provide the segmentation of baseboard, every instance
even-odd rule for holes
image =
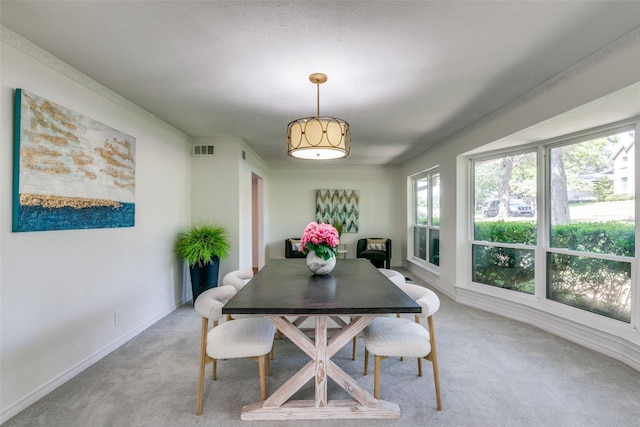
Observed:
[[[563,316],[531,306],[525,302],[510,300],[464,287],[451,288],[440,286],[439,278],[409,263],[402,267],[438,292],[445,295],[456,302],[534,326],[558,336],[618,360],[636,370],[640,371],[640,331],[629,329],[620,334],[616,334],[615,328],[601,329],[582,323],[571,320],[568,316]]]
[[[177,302],[174,307],[169,307],[138,327],[85,359],[26,396],[0,413],[0,424],[5,422],[45,396],[99,361],[123,345],[178,308],[183,302]]]
[[[455,301],[460,303],[534,326],[558,336],[618,360],[636,370],[640,371],[640,336],[637,331],[629,331],[630,339],[595,328],[540,309],[516,302],[503,299],[477,292],[462,287],[457,289]]]

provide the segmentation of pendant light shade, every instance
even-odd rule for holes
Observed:
[[[320,73],[314,73],[309,76],[309,80],[317,86],[317,115],[313,117],[308,117],[294,120],[288,124],[286,141],[289,156],[302,159],[320,160],[335,159],[347,157],[350,151],[351,139],[349,124],[344,120],[337,118],[320,116],[319,97],[319,85],[327,81],[327,75]]]

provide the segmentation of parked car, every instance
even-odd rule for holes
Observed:
[[[509,209],[508,216],[513,217],[523,216],[530,217],[534,217],[534,210],[530,205],[526,204],[519,200],[512,200],[509,204]]]
[[[486,218],[494,217],[498,215],[500,205],[500,201],[496,199],[488,199],[490,200],[485,200],[485,201],[482,206],[482,216]]]
[[[509,209],[507,215],[510,217],[533,217],[535,212],[531,205],[526,204],[518,199],[511,199],[509,203]],[[500,207],[500,201],[497,199],[487,199],[482,206],[482,216],[486,218],[494,217],[498,215]]]

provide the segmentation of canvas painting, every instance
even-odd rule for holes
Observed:
[[[321,189],[316,191],[316,222],[333,224],[337,222],[343,225],[342,233],[357,233],[359,228],[359,190],[337,190]]]
[[[124,227],[133,227],[135,220],[135,138],[22,89],[16,89],[15,99],[13,232]]]

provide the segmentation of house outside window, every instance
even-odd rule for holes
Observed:
[[[640,290],[635,267],[636,203],[633,191],[635,180],[634,160],[635,124],[603,130],[532,146],[529,151],[502,152],[497,156],[472,159],[471,172],[475,198],[473,206],[473,229],[471,239],[471,279],[473,283],[506,289],[514,292],[534,295],[544,300],[627,323],[631,323],[632,299]],[[626,190],[621,184],[617,189],[615,183],[623,182],[622,177],[627,183]]]
[[[613,192],[617,195],[633,195],[635,191],[633,183],[633,179],[630,179],[630,171],[633,171],[635,164],[634,160],[635,156],[635,141],[620,143],[615,148],[612,154],[613,166]]]
[[[440,263],[440,171],[436,168],[412,177],[413,199],[412,230],[412,245],[408,248],[408,252],[414,261],[432,268],[437,268]]]

